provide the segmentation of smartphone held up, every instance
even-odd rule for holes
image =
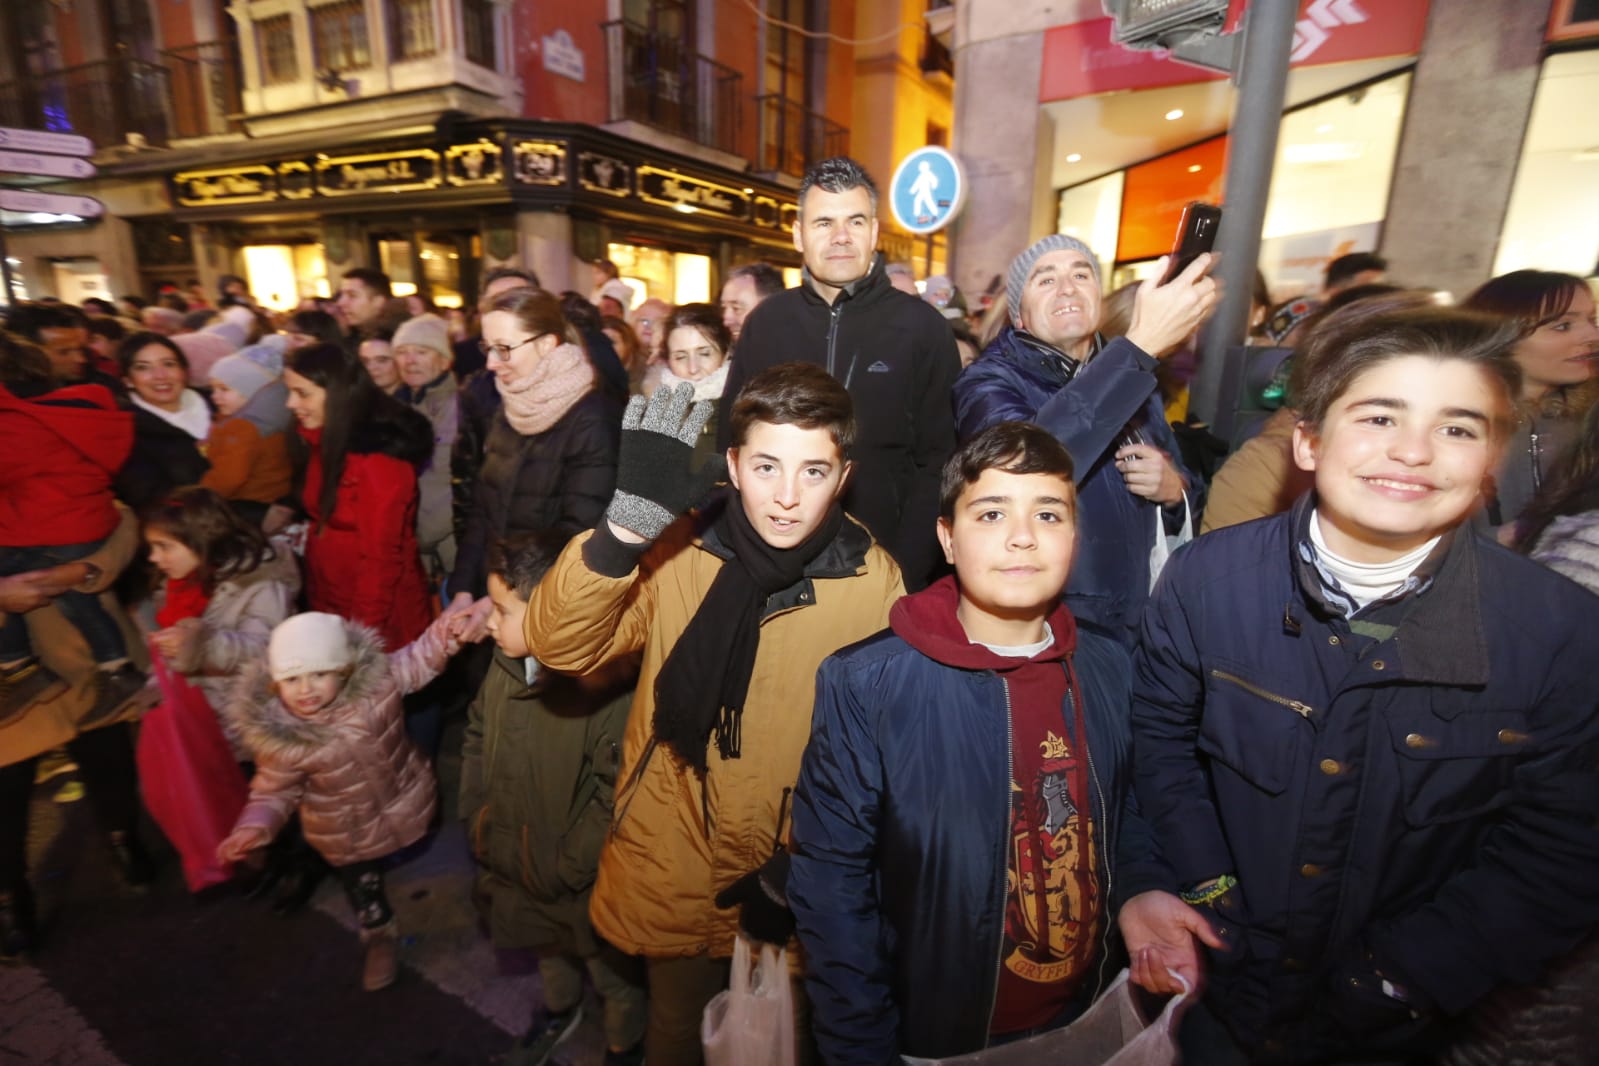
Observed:
[[[1176,237],[1166,270],[1159,283],[1164,286],[1181,274],[1201,255],[1213,251],[1222,215],[1221,206],[1195,201],[1184,206]]]

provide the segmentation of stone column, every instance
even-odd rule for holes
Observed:
[[[520,265],[535,272],[546,290],[556,294],[569,288],[587,293],[589,287],[585,271],[580,271],[581,263],[574,254],[571,216],[562,212],[522,210],[517,213],[517,228]],[[584,278],[581,284],[573,284],[573,279]]]
[[[1051,20],[1048,10],[1028,12],[1010,0],[963,0],[957,6],[953,48],[956,69],[953,149],[964,164],[970,185],[966,205],[950,234],[951,276],[969,299],[982,291],[996,273],[1002,274],[1012,258],[1036,237],[1055,230],[1054,196],[1050,181],[1053,127],[1036,100],[1043,59],[1044,31]]]
[[[1390,262],[1390,276],[1401,283],[1436,286],[1461,298],[1491,275],[1536,90],[1551,0],[1432,0],[1426,36],[1414,75],[1380,249]]]

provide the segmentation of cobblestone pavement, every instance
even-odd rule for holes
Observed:
[[[389,871],[389,893],[402,927],[401,979],[382,993],[359,989],[360,947],[348,906],[332,878],[322,884],[310,908],[284,919],[273,914],[267,901],[247,901],[230,887],[196,900],[185,890],[176,858],[162,842],[162,873],[150,892],[139,896],[122,887],[69,774],[39,784],[31,811],[31,865],[44,928],[42,949],[27,963],[0,966],[0,1066],[233,1066],[503,1063],[540,992],[533,956],[495,951],[481,933],[469,898],[473,867],[458,823],[449,809],[440,832]],[[597,1066],[604,1050],[596,1021],[589,1020],[564,1052],[567,1066]],[[458,759],[439,762],[447,809],[458,777]],[[459,751],[458,727],[446,738],[445,751]]]

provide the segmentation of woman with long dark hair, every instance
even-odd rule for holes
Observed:
[[[1595,301],[1585,281],[1577,276],[1547,271],[1519,270],[1491,279],[1472,293],[1462,306],[1516,322],[1522,333],[1511,354],[1522,372],[1522,384],[1518,400],[1517,423],[1496,478],[1496,498],[1490,501],[1489,521],[1496,525],[1514,522],[1543,486],[1556,463],[1575,440],[1582,414],[1594,399],[1591,387],[1599,345],[1599,328],[1595,322]]]
[[[389,649],[405,647],[431,622],[432,612],[415,533],[418,469],[432,454],[432,432],[426,418],[378,390],[358,361],[344,349],[328,343],[288,352],[283,378],[289,394],[287,406],[300,424],[294,448],[300,499],[309,521],[304,557],[307,599],[312,610],[335,614],[377,629]]]
[[[201,395],[189,386],[189,362],[184,352],[169,338],[153,332],[137,332],[126,338],[117,353],[135,425],[134,446],[116,481],[117,496],[136,509],[159,500],[177,486],[197,483],[210,467],[200,448],[211,430],[211,410]]]

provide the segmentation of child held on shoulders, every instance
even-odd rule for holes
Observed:
[[[143,532],[152,564],[166,580],[155,617],[160,629],[152,638],[155,648],[177,672],[192,678],[214,710],[225,708],[246,667],[265,653],[272,630],[292,614],[301,579],[291,552],[271,545],[257,527],[243,520],[221,496],[207,488],[192,486],[178,489],[164,500],[144,509]],[[223,730],[241,761],[250,759],[232,719],[222,717]]]
[[[360,924],[365,951],[363,987],[370,991],[391,985],[397,973],[397,925],[384,889],[382,859],[422,838],[435,811],[435,780],[431,766],[406,735],[400,698],[430,682],[458,649],[464,611],[441,614],[412,644],[387,655],[376,632],[334,615],[309,611],[286,620],[272,631],[265,663],[257,660],[228,710],[257,765],[248,802],[233,831],[218,847],[218,858],[233,863],[270,842],[298,810],[306,841],[335,868]]]
[[[590,675],[575,677],[549,672],[531,654],[524,631],[529,596],[557,558],[567,538],[550,530],[515,536],[497,544],[489,556],[488,591],[494,608],[487,624],[498,650],[471,708],[464,742],[460,805],[480,867],[478,886],[489,902],[489,926],[496,947],[536,949],[544,999],[512,1058],[540,1063],[574,1032],[582,1017],[583,977],[586,970],[604,1004],[607,1066],[641,1061],[646,999],[639,966],[596,934],[587,915],[600,853],[611,818],[621,746],[638,671],[637,657],[627,656]]]

